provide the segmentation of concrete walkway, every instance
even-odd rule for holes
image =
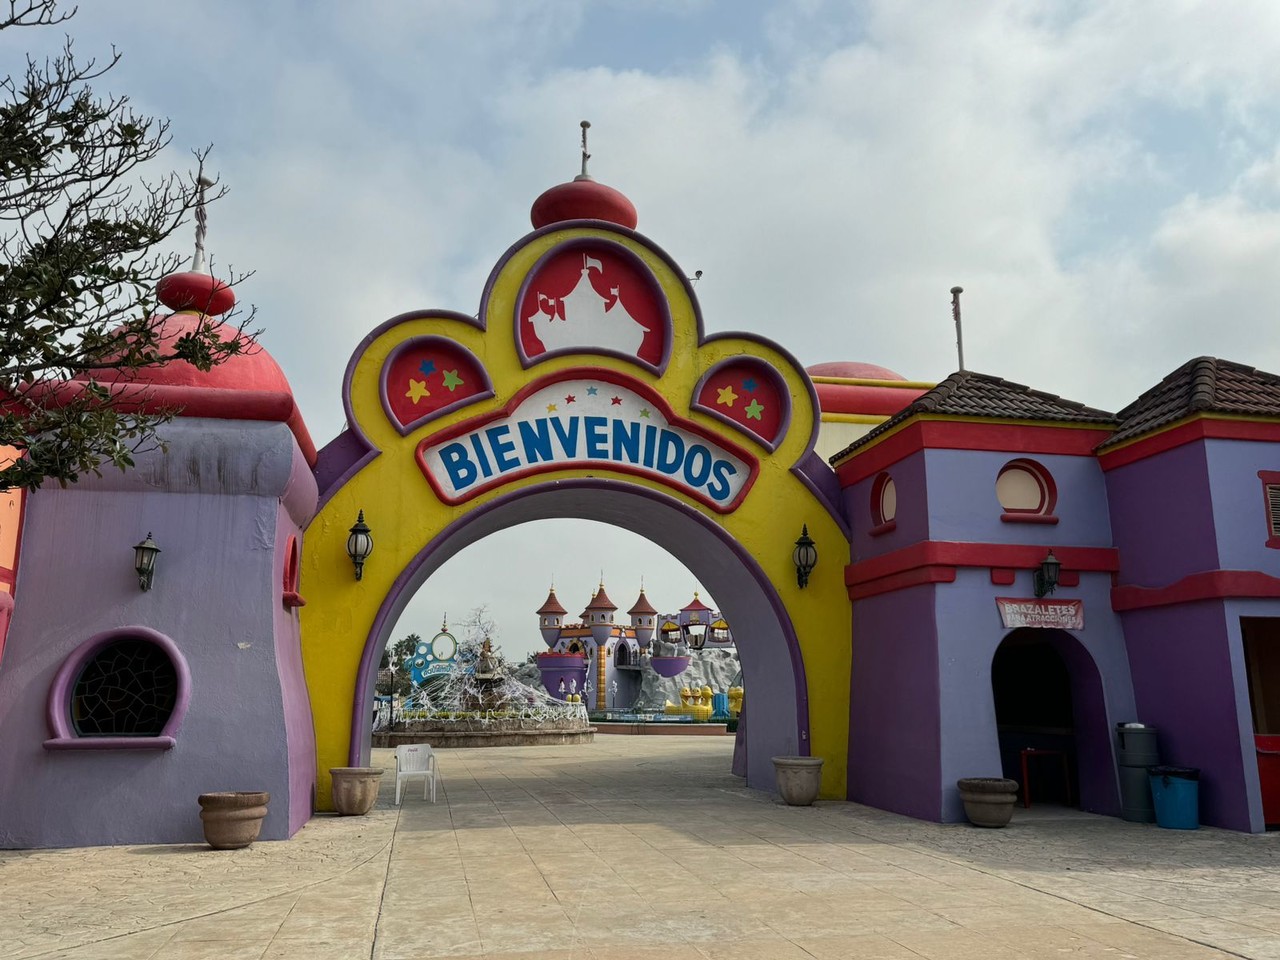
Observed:
[[[925,824],[843,802],[789,809],[728,775],[731,738],[600,737],[591,745],[443,751],[440,802],[423,803],[420,792],[395,808],[393,776],[385,777],[378,807],[366,818],[317,817],[293,840],[222,853],[196,846],[124,847],[0,853],[0,958],[74,958],[78,960],[403,960],[445,956],[575,960],[677,959],[752,960],[1103,958],[1280,958],[1280,835],[1246,836],[1215,830],[1171,831],[1053,808],[1020,809],[1004,831]],[[390,751],[376,751],[375,761],[390,766]]]

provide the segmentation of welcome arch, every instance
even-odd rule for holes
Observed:
[[[451,555],[498,529],[540,518],[573,517],[601,520],[646,535],[694,569],[732,619],[748,682],[748,783],[771,787],[770,755],[796,753],[824,756],[822,796],[843,798],[846,793],[851,616],[842,575],[849,534],[834,504],[834,478],[812,451],[820,411],[811,381],[787,351],[762,338],[739,334],[705,336],[697,302],[683,272],[656,246],[626,227],[593,219],[548,224],[522,239],[501,258],[486,284],[477,317],[439,310],[403,314],[374,329],[355,351],[343,380],[348,429],[322,451],[317,471],[323,502],[307,533],[301,573],[303,656],[316,732],[318,809],[330,809],[329,768],[368,762],[367,711],[379,657],[396,619],[415,590]],[[358,582],[343,557],[348,529],[361,509],[375,532],[376,549]],[[826,553],[803,590],[797,585],[790,547],[804,525]]]

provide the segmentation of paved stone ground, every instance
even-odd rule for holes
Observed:
[[[295,839],[221,853],[196,846],[119,847],[0,853],[0,958],[66,958],[70,960],[403,960],[433,957],[610,960],[687,957],[696,960],[842,960],[1076,958],[1280,958],[1280,835],[1250,836],[1215,830],[1171,831],[1048,807],[1018,812],[1004,831],[925,824],[844,802],[790,809],[728,775],[731,738],[600,737],[591,745],[442,751],[442,781],[437,805],[412,796],[395,808],[393,776],[385,777],[378,806],[367,818],[316,817]],[[375,762],[392,766],[391,751],[375,751]]]

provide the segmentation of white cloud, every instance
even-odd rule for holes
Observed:
[[[576,173],[578,120],[592,119],[592,172],[637,203],[641,230],[702,278],[698,290],[709,329],[749,329],[777,340],[807,363],[846,358],[882,363],[912,378],[939,379],[955,367],[948,288],[963,284],[968,365],[1103,407],[1118,408],[1188,357],[1209,352],[1280,371],[1280,349],[1258,335],[1272,314],[1269,276],[1280,252],[1277,94],[1280,90],[1280,6],[1269,0],[1090,2],[775,2],[762,21],[770,32],[745,45],[708,30],[707,6],[646,8],[682,33],[679,57],[658,46],[634,51],[643,68],[565,67],[590,61],[595,8],[581,0],[390,3],[203,4],[141,0],[82,12],[73,25],[85,45],[115,39],[129,56],[118,76],[142,106],[174,117],[179,144],[218,143],[213,162],[234,192],[211,216],[211,246],[221,259],[259,272],[242,293],[260,305],[266,343],[288,373],[319,442],[338,431],[340,373],[366,331],[393,314],[427,305],[473,312],[488,268],[528,226],[527,207],[541,190]],[[639,581],[626,540],[578,539],[584,553],[617,553],[619,581]],[[537,557],[538,548],[480,545],[466,555]],[[525,615],[522,598],[504,622],[508,653]],[[500,616],[501,582],[487,592]],[[724,0],[723,17],[742,9]]]

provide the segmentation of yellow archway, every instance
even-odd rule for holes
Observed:
[[[315,725],[317,753],[317,809],[331,809],[329,768],[361,762],[365,701],[384,641],[421,568],[473,519],[522,497],[560,491],[552,512],[574,516],[575,505],[620,491],[640,496],[716,537],[746,572],[778,622],[760,633],[759,644],[789,644],[793,676],[776,679],[797,689],[796,751],[824,757],[822,797],[845,797],[848,737],[851,615],[842,577],[848,538],[841,521],[798,467],[812,448],[818,421],[813,385],[791,356],[767,341],[745,335],[704,337],[694,295],[682,272],[660,251],[634,232],[600,223],[577,222],[536,231],[510,249],[489,277],[478,318],[447,312],[422,312],[396,317],[370,334],[352,357],[344,386],[350,428],[324,452],[319,472],[324,504],[307,530],[301,570],[303,657]],[[376,548],[357,581],[346,555],[348,529],[362,509],[374,531]],[[805,588],[798,587],[791,546],[804,526],[824,551]]]

